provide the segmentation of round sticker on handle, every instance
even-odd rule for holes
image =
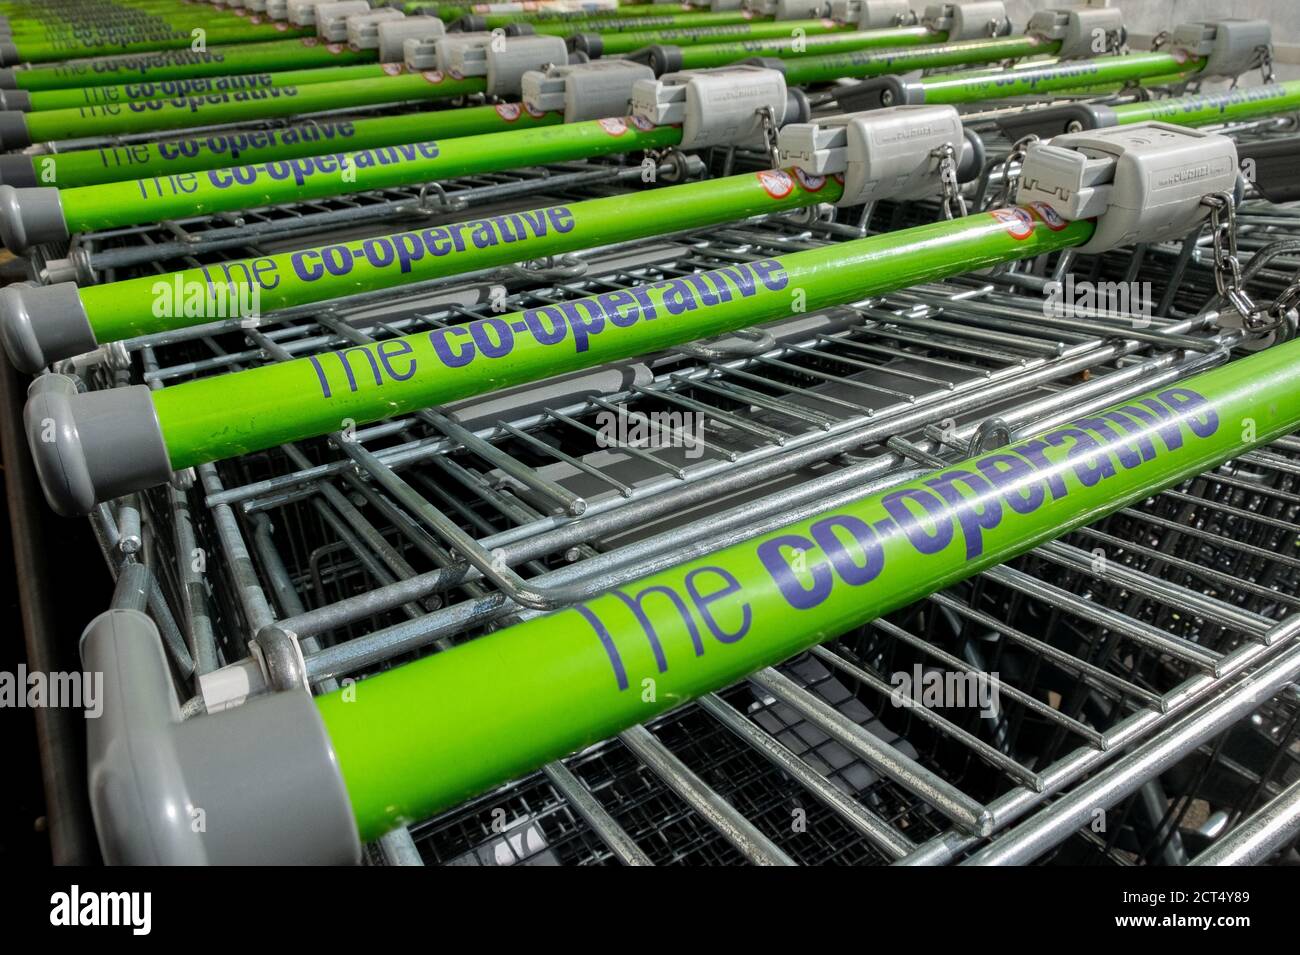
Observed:
[[[1019,241],[1031,236],[1034,228],[1032,216],[1024,209],[1017,207],[991,210],[989,214],[1003,225],[1008,234]]]
[[[794,174],[802,188],[810,192],[816,192],[823,188],[827,180],[826,176],[821,176],[810,174],[798,167],[794,167]]]
[[[650,131],[656,128],[654,123],[646,117],[631,115],[629,120],[635,127],[643,131]]]
[[[404,70],[404,65],[396,63],[383,64],[382,68],[386,75],[393,76],[400,75]]]
[[[495,105],[495,110],[502,119],[507,122],[514,122],[521,116],[521,109],[520,104],[514,103],[500,103]]]
[[[438,84],[442,82],[444,77],[441,71],[435,70],[433,71],[426,71],[421,74],[426,81],[432,84]]]
[[[790,195],[794,188],[794,180],[789,174],[782,170],[764,170],[755,174],[764,189],[773,199],[780,200]]]
[[[1060,231],[1066,228],[1069,223],[1048,204],[1040,201],[1036,201],[1029,204],[1030,208],[1043,222],[1052,231]]]
[[[620,136],[628,131],[628,127],[624,120],[617,118],[607,118],[597,121],[602,129],[611,136]]]

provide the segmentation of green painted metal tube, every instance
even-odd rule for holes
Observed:
[[[88,59],[8,71],[16,88],[32,92],[99,85],[111,85],[132,82],[158,81],[257,72],[270,72],[375,62],[376,54],[374,50],[358,51],[344,45],[322,43],[315,36],[235,45],[214,46],[201,53],[186,49],[95,59]]]
[[[10,18],[10,35],[17,40],[30,40],[40,42],[52,42],[77,37],[107,37],[136,40],[152,38],[160,34],[197,27],[223,29],[247,25],[248,19],[220,13],[212,14],[196,10],[182,14],[174,14],[164,18],[154,14],[142,13],[132,16],[107,17],[98,19],[52,20],[42,17],[31,17],[23,19]]]
[[[642,128],[623,120],[601,120],[511,132],[471,136],[305,158],[69,189],[59,191],[69,232],[79,232],[349,193],[485,172],[673,145],[681,140],[679,127]],[[436,113],[427,116],[427,132],[437,133]]]
[[[15,63],[47,63],[83,57],[109,56],[114,54],[190,48],[195,38],[187,28],[168,32],[149,39],[133,40],[129,38],[115,39],[108,34],[46,41],[15,41],[16,50]],[[217,45],[260,41],[276,37],[302,37],[314,34],[314,29],[290,27],[284,23],[268,23],[256,24],[245,20],[240,26],[206,28],[206,42]]]
[[[614,6],[599,4],[538,3],[525,6],[520,3],[478,3],[466,5],[453,5],[424,2],[400,4],[389,3],[408,15],[432,15],[450,23],[466,16],[483,17],[490,29],[519,22],[532,23],[559,20],[592,19],[622,19],[675,14],[710,12],[707,5],[636,3],[620,3]]]
[[[1186,125],[1201,125],[1250,119],[1300,109],[1300,81],[1292,81],[1228,90],[1223,92],[1192,95],[1163,100],[1118,105],[1111,108],[1120,125],[1151,121],[1163,121]]]
[[[1189,58],[1179,53],[1137,53],[1128,55],[1056,63],[1042,68],[1008,71],[991,75],[982,71],[968,74],[962,73],[922,79],[916,82],[922,87],[926,104],[958,104],[1045,92],[1089,88],[1184,72],[1193,74],[1204,66],[1205,60]]]
[[[685,57],[682,68],[703,68],[730,63],[753,56],[792,56],[849,51],[859,49],[909,46],[941,42],[947,36],[921,27],[860,31],[830,21],[809,20],[748,24],[733,28],[719,28],[709,31],[665,31],[610,35],[602,34],[600,43],[602,55],[626,54],[657,44],[682,47]]]
[[[893,50],[865,50],[845,53],[800,57],[784,61],[784,71],[787,83],[794,85],[828,82],[847,77],[863,78],[923,69],[991,62],[1004,59],[1051,55],[1059,51],[1059,42],[1046,40],[1036,36],[1017,36],[956,42]]]
[[[828,640],[1300,427],[1300,391],[1294,387],[1300,344],[1293,341],[882,492],[871,495],[623,586],[568,609],[527,621],[317,698],[363,840],[434,813]]]
[[[609,56],[628,54],[650,45],[661,44],[690,48],[717,45],[732,45],[731,41],[780,39],[787,40],[793,38],[795,29],[800,29],[808,38],[853,32],[851,28],[828,20],[801,20],[797,21],[778,21],[746,22],[723,26],[684,28],[640,29],[627,32],[610,32],[602,29],[596,33],[600,49],[591,48],[589,37],[583,41],[594,55]],[[900,45],[911,42],[905,31],[878,31],[904,34]]]
[[[256,302],[259,313],[536,258],[689,228],[707,226],[839,199],[843,186],[833,179],[802,179],[778,199],[764,177],[746,174],[585,201],[441,227],[348,241],[320,247],[109,283],[79,290],[83,310],[98,343],[204,324],[217,301]],[[158,308],[160,291],[171,299],[172,307]],[[203,295],[205,307],[180,307]],[[804,181],[818,188],[804,188]]]
[[[350,151],[421,142],[432,133],[442,139],[530,129],[563,124],[563,111],[534,114],[516,103],[416,113],[353,120],[323,120],[263,130],[217,131],[177,140],[107,146],[101,148],[25,157],[32,163],[32,183],[64,189],[150,177],[161,177],[225,167],[236,161],[248,165],[320,155],[327,150],[345,148]]]
[[[1000,210],[711,272],[405,337],[371,345],[176,385],[151,393],[157,418],[173,468],[178,469],[338,430],[346,418],[360,424],[782,318],[801,305],[810,310],[855,301],[872,294],[1085,242],[1094,230],[1091,222],[1075,222],[1053,232],[1024,210]],[[769,170],[766,185],[777,193],[798,188],[797,177]]]
[[[503,27],[522,22],[532,24],[581,20],[618,20],[690,14],[711,13],[707,6],[652,4],[622,4],[612,8],[582,7],[568,7],[560,5],[537,5],[529,9],[509,9],[509,4],[474,4],[456,16],[471,15],[482,20],[489,29]],[[439,8],[425,8],[422,12],[440,16]],[[731,11],[743,15],[743,11]]]
[[[238,74],[168,80],[149,80],[116,85],[102,85],[34,92],[30,93],[31,112],[59,109],[71,109],[140,100],[160,100],[261,89],[308,86],[321,83],[349,83],[353,81],[383,78],[394,75],[395,66],[372,63],[340,65],[289,71]]]
[[[204,26],[227,28],[246,24],[248,19],[214,7],[203,8],[196,5],[146,8],[127,8],[104,5],[97,8],[85,7],[41,7],[7,13],[11,36],[43,40],[61,39],[73,34],[83,35],[108,34],[134,37],[149,36],[165,30]]]
[[[365,80],[218,93],[159,100],[139,100],[96,106],[25,114],[27,132],[32,142],[47,142],[62,139],[195,127],[317,112],[340,108],[412,101],[435,101],[485,91],[485,81],[481,78],[454,79],[436,71],[428,73],[403,73]]]
[[[677,29],[706,29],[749,23],[772,22],[764,18],[755,18],[740,9],[735,11],[668,13],[632,18],[594,18],[557,21],[509,21],[496,24],[496,28],[507,26],[511,22],[529,22],[536,34],[567,36],[581,32],[594,32],[604,34],[617,34],[626,32]]]

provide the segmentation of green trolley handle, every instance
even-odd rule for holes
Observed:
[[[684,229],[706,226],[840,199],[843,187],[837,180],[764,173],[742,175],[572,203],[418,230],[120,281],[75,290],[65,287],[54,293],[31,289],[0,296],[0,330],[11,319],[22,325],[0,335],[16,348],[10,359],[30,372],[109,342],[212,322],[214,316],[236,315],[232,302],[253,316],[336,297],[457,274]],[[70,335],[69,321],[84,321],[81,335]],[[45,347],[47,338],[60,347]]]
[[[59,64],[0,70],[0,89],[14,89],[32,92],[133,82],[149,82],[256,72],[270,72],[375,62],[376,55],[374,50],[353,50],[345,45],[324,43],[314,36],[235,45],[215,46],[201,52],[186,49],[71,61]]]
[[[425,182],[497,170],[671,146],[680,142],[680,127],[641,127],[631,120],[607,119],[508,132],[402,144],[291,159],[270,159],[256,164],[60,190],[46,187],[20,190],[0,185],[0,236],[13,251],[81,231],[116,227]],[[439,132],[436,113],[425,117],[425,134]]]
[[[331,149],[345,148],[350,151],[421,142],[434,133],[442,139],[471,135],[524,130],[564,123],[563,111],[535,113],[514,102],[494,105],[359,119],[322,118],[269,129],[237,130],[220,129],[183,138],[147,143],[116,144],[99,148],[40,155],[18,154],[0,155],[0,185],[19,187],[55,187],[63,189],[227,167],[234,163],[257,164],[320,155]]]
[[[143,100],[161,100],[292,86],[308,86],[321,83],[349,83],[357,80],[384,79],[395,72],[394,66],[371,62],[272,72],[227,74],[220,76],[141,81],[114,85],[103,85],[33,92],[21,91],[0,91],[0,107],[10,110],[33,112],[74,109]]]
[[[417,101],[437,101],[485,91],[483,78],[454,79],[437,71],[409,72],[395,65],[387,67],[391,74],[366,80],[240,90],[163,99],[136,100],[70,109],[55,109],[36,113],[0,112],[0,149],[24,148],[37,142],[186,128],[257,120],[362,106]]]
[[[375,343],[177,385],[155,392],[144,386],[28,400],[29,439],[49,501],[60,513],[85,513],[98,501],[168,481],[174,470],[340,430],[349,422],[364,424],[475,395],[783,318],[799,308],[816,310],[941,277],[1082,244],[1094,233],[1092,220],[1046,225],[1028,210],[1006,209],[715,270]],[[460,245],[504,240],[500,225],[488,222],[471,234],[458,233]],[[421,243],[428,254],[459,244],[445,227],[433,227]],[[759,174],[776,195],[796,188],[797,177],[774,170]]]
[[[316,699],[363,840],[412,823],[817,645],[1300,427],[1300,390],[1294,386],[1300,343],[1292,341],[930,474],[635,581],[566,609],[526,621]],[[974,820],[976,830],[988,830],[987,813]]]

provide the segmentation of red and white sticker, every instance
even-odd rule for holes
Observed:
[[[300,42],[305,47],[315,47],[319,42],[318,38],[313,36],[301,38]]]
[[[628,118],[633,126],[643,131],[650,131],[656,128],[654,123],[645,117],[634,115]]]
[[[523,106],[526,112],[531,116],[538,119],[545,117],[547,115],[547,111],[535,110],[525,102]]]
[[[764,189],[772,198],[778,200],[783,199],[792,193],[795,185],[794,179],[783,170],[767,170],[756,173],[757,178]]]
[[[275,29],[280,32],[287,32],[289,29],[289,24],[283,21],[279,21],[275,23]]]
[[[619,118],[606,118],[598,121],[599,124],[604,131],[611,136],[620,136],[628,131],[628,127],[625,121]]]
[[[743,9],[742,12],[743,19],[750,20],[754,18],[755,14],[751,9]]]
[[[1019,208],[990,210],[990,215],[1001,223],[1009,235],[1018,240],[1027,239],[1033,232],[1033,219],[1026,210]]]
[[[382,65],[382,69],[385,74],[392,76],[399,75],[404,72],[404,65],[397,63],[387,63]]]
[[[1049,205],[1043,202],[1037,201],[1029,203],[1030,208],[1051,231],[1060,231],[1066,228],[1069,223]]]
[[[837,25],[835,20],[828,18],[822,18],[821,21],[822,26],[828,29],[832,29]]]
[[[344,52],[349,48],[348,45],[341,43],[328,43],[325,48],[332,54],[338,55]]]
[[[514,103],[499,103],[494,107],[499,116],[506,122],[513,122],[520,118],[521,112],[521,108],[520,104]]]
[[[827,180],[826,176],[821,176],[810,174],[798,167],[794,168],[795,175],[803,189],[810,192],[816,192],[823,188]]]
[[[433,71],[424,71],[421,75],[426,81],[432,84],[438,84],[442,82],[444,77],[441,71],[435,70]]]

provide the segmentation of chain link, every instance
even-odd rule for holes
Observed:
[[[966,217],[968,209],[957,179],[956,151],[952,143],[945,143],[929,152],[931,157],[938,159],[942,193],[942,207],[945,219]]]
[[[1014,143],[1002,165],[1002,183],[999,201],[996,205],[1003,206],[1011,204],[1016,183],[1019,177],[1018,171],[1013,177],[1011,170],[1014,163],[1022,163],[1026,156],[1028,146],[1040,141],[1036,134],[1029,134]]]
[[[1260,68],[1264,84],[1271,84],[1276,82],[1276,77],[1273,60],[1271,46],[1267,45],[1261,45],[1259,49],[1261,60]]]
[[[778,143],[778,129],[775,119],[773,110],[770,105],[765,105],[756,110],[760,118],[762,132],[767,145],[771,168],[780,169],[780,153]]]
[[[1210,223],[1213,253],[1213,269],[1216,288],[1220,296],[1229,303],[1241,318],[1244,331],[1251,337],[1263,337],[1280,331],[1283,338],[1289,338],[1294,329],[1295,319],[1292,313],[1300,304],[1300,280],[1292,282],[1274,302],[1257,305],[1244,289],[1237,242],[1237,229],[1233,197],[1225,192],[1204,196],[1201,203],[1210,208]]]

